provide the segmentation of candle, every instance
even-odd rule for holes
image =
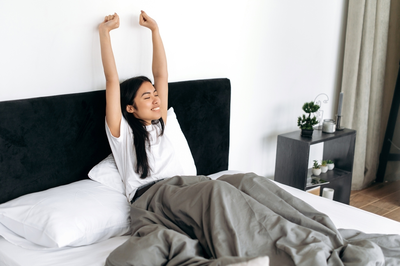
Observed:
[[[329,198],[327,199],[333,200],[334,193],[334,189],[330,188],[323,188],[323,189],[322,197]]]
[[[341,116],[342,103],[343,99],[343,92],[341,92],[339,96],[338,110],[337,113],[338,116]]]

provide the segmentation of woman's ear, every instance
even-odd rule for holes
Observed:
[[[134,109],[133,105],[127,105],[126,107],[126,111],[129,113],[134,113],[135,107]]]

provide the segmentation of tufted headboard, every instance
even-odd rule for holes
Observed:
[[[0,102],[0,204],[24,194],[35,192],[87,178],[88,171],[109,154],[110,150],[105,132],[104,118],[105,114],[105,90],[89,92],[19,100]],[[228,169],[230,120],[230,81],[226,79],[209,79],[169,83],[169,106],[173,107],[193,155],[199,175],[205,175]]]

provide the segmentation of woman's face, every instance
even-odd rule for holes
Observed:
[[[145,121],[146,125],[150,125],[152,120],[157,120],[161,118],[160,101],[158,94],[156,90],[150,82],[143,82],[143,83],[138,90],[136,95],[134,101],[136,108],[131,105],[126,106],[128,112],[133,114],[136,118]]]

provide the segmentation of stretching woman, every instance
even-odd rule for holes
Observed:
[[[167,121],[168,91],[168,80],[167,61],[162,41],[157,23],[143,11],[141,11],[139,24],[151,30],[152,34],[153,52],[152,70],[154,79],[154,87],[147,77],[135,77],[127,80],[120,84],[112,49],[110,35],[110,31],[119,27],[119,18],[117,14],[106,16],[104,20],[99,26],[102,61],[106,80],[106,131],[115,161],[126,188],[126,197],[132,202],[152,184],[164,178],[185,174],[181,165],[173,151],[172,145],[168,135],[168,130],[163,131]]]
[[[129,240],[113,251],[108,258],[105,265],[109,266],[136,265],[216,265],[268,265],[269,258],[272,265],[342,265],[357,258],[361,261],[358,265],[374,264],[371,258],[381,261],[381,250],[369,242],[356,239],[349,245],[327,216],[286,192],[267,179],[254,174],[223,176],[214,181],[204,176],[184,176],[169,140],[167,120],[168,79],[166,58],[158,27],[155,21],[142,11],[139,24],[151,29],[153,45],[153,63],[154,87],[148,78],[140,77],[129,79],[120,84],[111,46],[110,31],[119,27],[119,18],[117,14],[106,17],[99,27],[102,59],[106,81],[106,131],[117,166],[126,188],[126,195],[131,202],[138,198],[138,191],[143,191],[142,187],[164,178],[169,178],[154,185],[135,202],[131,206],[131,224],[132,234]]]
[[[126,188],[126,196],[132,203],[151,185],[162,179],[185,174],[174,153],[168,135],[167,117],[168,95],[168,75],[166,57],[158,26],[156,22],[143,11],[141,11],[139,24],[150,29],[152,33],[153,53],[152,71],[154,78],[154,87],[148,78],[142,76],[129,79],[120,84],[112,49],[110,35],[110,31],[119,27],[119,18],[117,14],[106,16],[104,20],[99,26],[102,60],[106,81],[106,131],[115,161]],[[232,262],[248,261],[249,258],[222,259]],[[208,181],[205,177],[194,177],[195,184],[197,180]],[[236,190],[235,188],[224,182],[218,182],[218,186],[229,186]],[[134,253],[129,249],[128,253],[136,257]],[[113,264],[109,258],[106,265]],[[192,184],[191,178],[187,178],[188,183]],[[208,186],[214,186],[213,182]],[[121,257],[122,261],[126,260]]]

